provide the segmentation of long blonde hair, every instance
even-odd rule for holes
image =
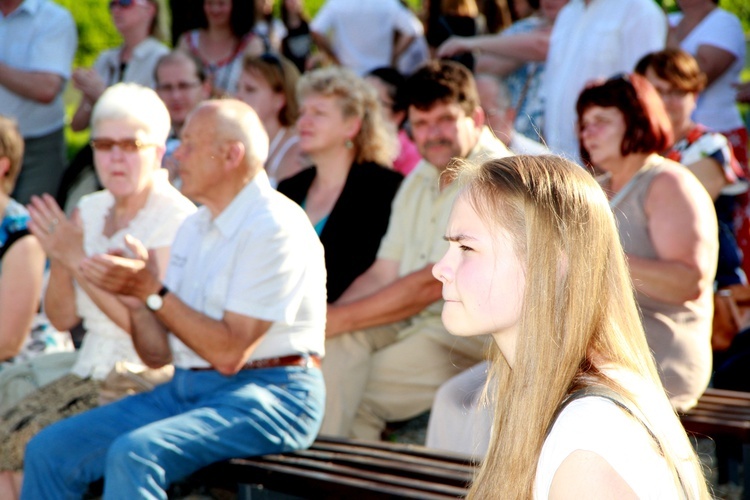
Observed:
[[[648,406],[597,369],[605,363],[637,373],[660,389],[661,385],[639,317],[631,281],[613,216],[606,197],[591,175],[579,166],[556,156],[517,156],[489,161],[479,166],[460,166],[457,175],[464,187],[461,192],[490,227],[502,227],[512,235],[516,253],[525,264],[526,286],[513,369],[498,352],[492,366],[497,381],[496,412],[488,454],[474,481],[468,498],[526,499],[532,497],[537,465],[546,433],[556,410],[567,394],[579,387],[598,383],[608,386],[632,400],[644,415],[657,417],[650,420],[663,447],[668,465],[680,472],[674,476],[677,485],[682,478],[702,498],[709,498],[698,460],[666,396]]]

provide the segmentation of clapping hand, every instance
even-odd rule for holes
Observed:
[[[28,209],[31,217],[29,225],[29,230],[38,240],[50,260],[57,261],[67,268],[72,269],[76,268],[85,256],[83,245],[83,231],[78,221],[69,220],[54,198],[47,193],[40,196],[32,196]]]

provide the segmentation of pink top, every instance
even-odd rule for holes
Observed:
[[[406,131],[402,129],[403,130],[399,130],[398,137],[400,149],[398,157],[394,160],[393,169],[405,176],[410,173],[421,159],[421,156],[416,146],[409,137]]]

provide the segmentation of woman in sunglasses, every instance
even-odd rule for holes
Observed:
[[[170,50],[158,40],[158,3],[154,0],[110,0],[109,9],[114,24],[123,39],[123,44],[119,47],[103,51],[98,56],[92,68],[79,68],[74,71],[72,79],[73,85],[82,92],[82,98],[71,122],[71,129],[78,131],[88,128],[93,106],[107,87],[119,82],[134,82],[151,88],[155,87],[154,71],[157,61]]]
[[[643,318],[644,329],[672,405],[678,410],[686,410],[693,406],[708,384],[711,372],[711,337],[713,305],[713,284],[718,258],[718,227],[712,200],[700,182],[683,166],[658,155],[672,144],[672,127],[659,95],[645,77],[636,74],[617,77],[587,87],[578,98],[577,107],[582,155],[604,174],[599,180],[608,197],[617,222]]]
[[[375,259],[380,242],[388,226],[392,201],[403,177],[389,168],[396,153],[396,132],[385,120],[374,88],[349,70],[338,67],[329,67],[310,72],[302,76],[299,83],[300,115],[296,125],[300,136],[299,147],[315,165],[280,183],[278,190],[302,206],[313,224],[324,246],[327,274],[327,296],[329,304],[335,302],[354,280],[367,269]]]
[[[0,417],[0,471],[21,471],[25,444],[42,428],[61,419],[98,406],[101,383],[118,362],[128,362],[137,372],[145,369],[133,346],[130,334],[131,326],[126,306],[119,297],[92,286],[80,274],[79,263],[89,255],[106,252],[128,255],[128,241],[131,236],[145,242],[162,274],[169,259],[169,247],[182,220],[195,210],[195,206],[168,183],[166,170],[160,167],[170,126],[168,111],[154,91],[135,84],[117,84],[104,92],[92,111],[92,144],[96,169],[105,189],[82,198],[74,215],[69,220],[51,196],[34,197],[29,207],[31,218],[30,229],[40,242],[50,261],[50,276],[44,299],[44,308],[53,325],[60,330],[69,330],[82,321],[86,332],[71,372],[29,395]]]
[[[294,175],[310,164],[303,161],[298,145],[299,141],[295,125],[299,113],[296,92],[296,88],[299,77],[299,72],[292,62],[283,57],[270,53],[266,53],[260,56],[247,55],[244,60],[243,69],[238,86],[236,98],[248,104],[255,110],[264,126],[270,140],[268,157],[265,166],[269,179],[274,187],[282,180]]]
[[[188,51],[202,62],[212,82],[212,87],[217,95],[232,95],[236,92],[245,54],[260,55],[266,50],[262,39],[251,31],[255,20],[254,2],[235,0],[204,0],[199,14],[199,27],[182,34],[177,42],[177,48]]]

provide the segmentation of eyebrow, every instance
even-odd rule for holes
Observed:
[[[470,236],[463,234],[460,234],[456,235],[447,235],[443,236],[443,240],[450,242],[458,242],[467,240],[476,241],[477,239],[471,236]]]

